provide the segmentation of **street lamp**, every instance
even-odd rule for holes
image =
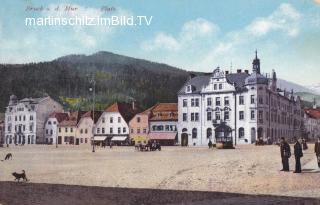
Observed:
[[[95,80],[94,73],[90,81],[90,82],[92,85],[93,86],[89,88],[89,91],[92,92],[92,113],[93,111],[92,115],[93,121],[92,136],[93,136],[92,139],[92,152],[95,152],[95,148],[94,133],[94,120],[95,122],[94,118],[95,120],[94,114],[95,116],[95,86],[96,82]]]

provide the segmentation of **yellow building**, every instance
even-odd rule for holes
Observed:
[[[86,112],[79,111],[77,112],[71,113],[69,118],[68,119],[61,122],[58,126],[58,144],[66,144],[79,145],[80,143],[80,139],[78,138],[76,138],[77,127],[79,120],[80,122],[81,116]]]

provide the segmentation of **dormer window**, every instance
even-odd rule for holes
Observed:
[[[186,93],[192,93],[195,89],[195,87],[191,85],[188,85],[186,88]]]

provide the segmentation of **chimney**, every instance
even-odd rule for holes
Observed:
[[[248,70],[244,70],[246,74],[249,74],[249,71]]]
[[[229,75],[229,71],[225,71],[226,76],[228,73]]]
[[[132,109],[135,110],[136,108],[136,104],[135,100],[132,100]]]
[[[241,69],[237,69],[237,73],[241,73]]]

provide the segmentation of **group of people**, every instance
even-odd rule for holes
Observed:
[[[306,143],[305,140],[301,139],[295,139],[294,149],[295,165],[295,169],[294,173],[301,173],[301,164],[300,160],[302,156],[303,158],[303,149],[307,149]],[[291,156],[291,152],[290,145],[286,141],[284,137],[282,137],[280,143],[280,149],[282,161],[283,168],[281,171],[289,172],[289,159]],[[314,149],[317,159],[319,169],[320,167],[320,136],[317,141],[316,143],[315,141],[315,151]]]

